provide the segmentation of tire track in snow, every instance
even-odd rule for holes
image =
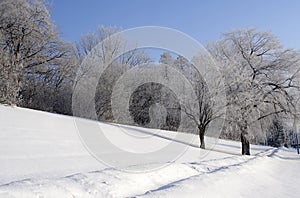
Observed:
[[[232,156],[196,162],[172,164],[165,169],[150,173],[145,173],[141,175],[137,175],[126,173],[110,168],[99,171],[93,171],[85,173],[79,173],[55,179],[29,179],[11,182],[0,186],[0,195],[18,195],[18,193],[29,193],[30,197],[37,197],[53,191],[61,192],[62,195],[69,195],[72,197],[93,197],[97,196],[114,197],[136,197],[146,195],[154,192],[173,187],[183,181],[198,177],[207,174],[212,174],[216,172],[229,169],[235,167],[240,167],[245,164],[260,157],[264,157],[274,153],[274,149],[269,149],[252,156]],[[144,181],[150,179],[149,183],[141,184],[141,191],[137,185],[140,183],[135,180]],[[120,191],[116,190],[122,188],[128,190],[128,192]],[[18,192],[12,192],[16,190]]]
[[[155,189],[150,190],[142,194],[136,195],[131,197],[142,197],[146,195],[150,195],[152,193],[174,187],[175,186],[184,181],[186,181],[190,179],[201,177],[203,175],[212,174],[220,171],[227,170],[231,169],[235,167],[241,167],[246,164],[250,162],[255,160],[260,159],[263,157],[267,157],[271,156],[274,152],[277,152],[278,148],[270,148],[268,149],[260,152],[252,156],[242,156],[238,157],[236,156],[222,158],[209,160],[197,163],[197,162],[190,163],[190,165],[197,165],[193,168],[204,166],[208,170],[204,171],[199,171],[199,173],[195,175],[189,176],[185,178],[163,185]],[[215,166],[210,164],[209,162],[215,162],[217,161],[221,161],[223,165],[227,160],[228,165],[224,166]],[[229,160],[234,161],[241,161],[237,163],[231,163],[233,164],[228,163]],[[244,157],[242,158],[244,159],[240,158],[240,157]]]

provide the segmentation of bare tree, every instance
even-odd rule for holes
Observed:
[[[183,106],[182,108],[183,110],[186,114],[197,126],[199,131],[200,147],[200,148],[205,149],[205,141],[204,137],[207,131],[209,124],[215,119],[212,107],[212,102],[210,96],[210,94],[207,88],[204,83],[205,82],[201,82],[197,87],[195,90],[196,92],[197,100],[199,107],[200,108],[192,108],[188,106]]]
[[[214,61],[211,59],[210,55],[205,52],[202,52],[193,57],[189,68],[187,63],[180,67],[183,70],[185,70],[185,74],[190,80],[194,88],[197,100],[197,107],[183,106],[183,110],[190,119],[197,125],[199,133],[200,144],[200,148],[205,149],[205,141],[204,137],[207,135],[214,136],[217,134],[216,130],[219,131],[220,127],[216,120],[221,119],[224,115],[225,105],[219,100],[223,97],[220,97],[223,90],[222,83],[222,76],[220,76],[216,70]],[[201,65],[206,67],[206,73],[201,73],[197,68]],[[213,134],[207,134],[209,127],[213,127]],[[213,83],[208,84],[207,78],[213,78]],[[212,75],[208,73],[215,73]],[[198,67],[193,67],[198,65]],[[182,58],[179,57],[182,61]]]
[[[200,148],[205,149],[205,136],[208,130],[209,125],[217,118],[221,115],[219,111],[215,111],[212,107],[216,103],[213,99],[216,93],[217,87],[214,87],[210,90],[209,90],[204,78],[205,74],[201,74],[195,66],[196,65],[201,65],[206,64],[207,68],[209,68],[209,66],[213,66],[209,59],[210,59],[206,53],[201,53],[193,57],[191,61],[184,57],[179,55],[175,60],[172,57],[169,53],[165,52],[161,56],[160,62],[171,65],[181,73],[190,83],[196,96],[196,100],[197,106],[193,106],[193,104],[181,104],[181,109],[187,116],[197,127],[197,134],[199,134]],[[219,79],[215,79],[216,83]]]
[[[293,112],[294,100],[293,91],[299,93],[299,84],[297,84],[296,78],[299,73],[299,55],[296,51],[289,49],[284,49],[277,38],[269,32],[261,32],[254,29],[243,29],[230,32],[225,34],[223,39],[212,44],[208,47],[211,53],[220,63],[222,72],[226,82],[226,86],[228,113],[227,117],[230,122],[237,125],[241,137],[242,149],[242,154],[250,155],[250,148],[249,141],[252,135],[258,132],[259,129],[257,127],[259,122],[270,122],[270,116],[276,115],[281,116],[287,116]]]

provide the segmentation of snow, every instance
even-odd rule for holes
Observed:
[[[187,145],[187,150],[174,162],[159,164],[159,169],[136,172],[123,171],[117,167],[109,167],[95,159],[85,147],[81,141],[75,125],[74,118],[87,123],[92,122],[86,120],[20,108],[0,106],[0,197],[147,197],[259,197],[298,197],[300,193],[300,158],[294,149],[268,147],[251,145],[251,156],[240,156],[240,142],[220,140],[209,153],[204,153],[198,147],[198,139],[195,135],[194,142],[183,142],[187,139],[175,139],[174,132],[170,132],[104,123],[98,123],[103,130],[113,139],[113,144],[120,145],[124,150],[131,151],[136,150],[142,154],[148,151],[154,151],[172,141],[178,145]],[[152,142],[131,142],[121,133],[125,131],[137,135],[154,134]],[[136,164],[131,164],[142,170],[149,165],[144,163]],[[120,154],[111,153],[111,157],[117,161]],[[215,141],[206,137],[208,144]]]

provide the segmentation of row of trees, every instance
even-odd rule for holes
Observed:
[[[84,59],[94,48],[100,42],[106,39],[97,49],[97,55],[103,64],[108,63],[121,49],[126,42],[121,38],[108,39],[115,33],[120,32],[119,28],[99,26],[95,33],[89,33],[85,35],[75,44],[64,41],[59,37],[59,32],[50,17],[49,9],[43,0],[1,0],[0,5],[0,103],[19,106],[72,115],[72,96],[73,90],[81,76],[85,76],[89,69],[88,65],[81,64]],[[300,59],[299,52],[292,49],[285,49],[274,35],[268,32],[261,32],[254,29],[243,29],[226,33],[220,40],[208,44],[207,49],[218,65],[222,79],[225,83],[222,91],[226,94],[226,104],[222,108],[226,109],[225,124],[221,137],[242,141],[242,154],[250,155],[250,142],[257,143],[265,142],[275,146],[288,145],[288,137],[295,137],[291,132],[292,126],[286,125],[299,116],[299,81]],[[181,106],[172,92],[168,93],[169,99],[164,98],[159,105],[160,91],[168,89],[154,83],[142,86],[135,92],[131,99],[130,110],[135,121],[140,125],[153,127],[149,113],[158,109],[163,112],[161,105],[166,107],[167,113],[165,117],[168,121],[157,127],[165,129],[175,130],[180,121],[178,112],[183,111],[198,128],[201,148],[205,148],[204,137],[210,124],[217,118],[221,117],[221,111],[216,111],[211,107],[215,105],[215,90],[209,90],[198,71],[192,66],[203,59],[195,56],[192,61],[180,56],[173,58],[168,52],[161,55],[160,63],[173,66],[191,81],[195,91],[199,108]],[[95,97],[96,109],[99,120],[114,121],[111,106],[111,97],[113,88],[118,79],[131,68],[151,61],[146,51],[136,49],[124,54],[113,62],[99,80]],[[146,100],[139,100],[142,96]],[[156,107],[152,108],[153,103]]]
[[[222,39],[208,44],[207,48],[219,67],[219,70],[222,75],[215,78],[222,78],[225,84],[222,88],[226,95],[226,103],[218,108],[226,108],[225,123],[220,137],[235,140],[241,140],[242,146],[242,154],[250,155],[250,142],[257,144],[265,144],[273,146],[289,146],[296,143],[297,136],[295,132],[293,124],[295,120],[299,119],[299,88],[300,53],[292,49],[286,49],[282,46],[277,38],[269,32],[261,32],[254,29],[243,29],[224,34]],[[195,88],[199,105],[199,109],[193,109],[189,107],[183,107],[184,112],[195,122],[199,129],[200,147],[205,149],[204,136],[213,120],[221,116],[219,111],[213,110],[215,94],[213,90],[207,89],[201,78],[197,77],[201,81],[196,81]],[[176,60],[172,60],[171,55],[166,53],[161,56],[161,60],[169,64],[185,66],[193,64],[197,64],[197,55],[190,62],[179,56]],[[221,79],[215,79],[216,82]],[[220,86],[215,89],[221,89]]]

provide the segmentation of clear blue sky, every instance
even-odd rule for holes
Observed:
[[[113,26],[121,27],[124,29],[140,26],[147,26],[151,25],[168,27],[177,29],[193,37],[203,44],[207,41],[218,39],[222,33],[233,29],[249,27],[253,27],[262,30],[270,31],[276,35],[286,47],[294,48],[300,50],[300,0],[294,0],[218,0],[183,0],[177,1],[173,0],[48,0],[52,5],[52,18],[60,29],[62,33],[63,38],[70,41],[78,41],[81,35],[95,30],[98,25]]]

